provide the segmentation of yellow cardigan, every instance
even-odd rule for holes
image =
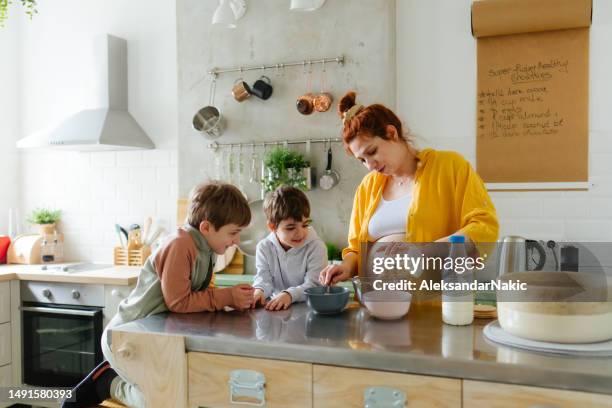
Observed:
[[[417,156],[418,161],[414,181],[413,200],[406,217],[406,242],[431,242],[457,232],[462,233],[468,237],[475,243],[495,242],[498,237],[499,226],[495,209],[482,180],[467,160],[458,153],[426,149],[419,152]],[[348,237],[349,246],[342,251],[343,258],[350,252],[360,253],[360,243],[368,242],[368,228],[370,220],[379,203],[384,188],[389,177],[373,170],[365,176],[358,187],[354,200]]]

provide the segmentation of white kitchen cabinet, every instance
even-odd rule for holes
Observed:
[[[21,355],[22,351],[22,347],[21,343],[22,339],[21,334],[22,329],[21,324],[21,314],[20,305],[21,301],[20,290],[20,284],[19,280],[12,280],[10,283],[10,321],[12,344],[11,343],[12,355],[11,361],[13,385],[19,384],[21,380],[14,380],[22,378],[22,367],[21,365],[22,359]]]
[[[10,365],[7,365],[0,367],[0,387],[7,387],[13,385],[12,382],[12,366]],[[12,406],[12,404],[5,402],[0,402],[0,407],[7,407]]]
[[[12,385],[12,381],[11,372],[12,368],[11,365],[6,365],[1,367],[0,368],[0,386],[4,387]]]
[[[135,285],[126,286],[124,285],[105,285],[104,290],[104,300],[105,304],[104,311],[104,326],[106,326],[116,313],[119,303],[128,296],[133,289],[134,289]]]
[[[0,324],[10,321],[10,307],[11,303],[10,290],[10,282],[1,282],[0,285]]]
[[[10,323],[4,323],[0,325],[0,366],[11,364],[12,345],[11,338],[11,327]]]

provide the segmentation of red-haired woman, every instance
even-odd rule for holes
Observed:
[[[495,210],[481,179],[469,163],[459,153],[426,149],[418,151],[405,136],[401,121],[391,110],[380,104],[375,104],[365,107],[356,103],[356,94],[350,91],[339,102],[338,111],[343,120],[343,140],[345,148],[370,171],[362,180],[355,195],[348,236],[348,247],[343,250],[341,265],[329,265],[321,273],[319,278],[322,284],[330,284],[349,279],[357,274],[362,242],[400,241],[412,243],[445,242],[452,235],[464,235],[469,252],[473,251],[475,243],[497,241],[499,227]]]

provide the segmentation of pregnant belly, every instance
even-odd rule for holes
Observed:
[[[367,264],[366,271],[370,272],[373,271],[374,258],[394,257],[397,252],[403,252],[408,249],[408,244],[401,244],[398,246],[394,244],[384,244],[387,243],[401,243],[405,242],[405,234],[401,234],[392,234],[381,237],[369,246],[369,250],[366,258]]]
[[[376,242],[405,242],[405,234],[391,234],[382,237],[375,241]]]

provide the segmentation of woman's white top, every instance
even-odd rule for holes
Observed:
[[[369,223],[368,232],[369,237],[373,242],[385,236],[395,234],[406,234],[406,219],[408,211],[413,199],[412,192],[409,193],[397,199],[388,201],[381,197],[380,201]]]

